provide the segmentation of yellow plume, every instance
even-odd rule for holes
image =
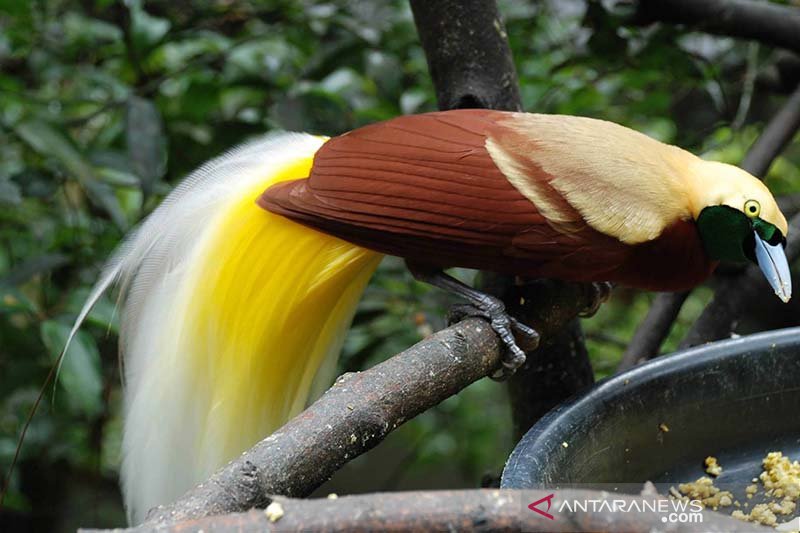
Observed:
[[[120,280],[125,300],[120,341],[126,376],[122,477],[125,500],[131,522],[139,523],[151,507],[173,500],[303,410],[315,381],[328,383],[334,364],[362,292],[382,256],[314,231],[263,210],[254,203],[260,193],[277,181],[307,177],[315,153],[325,140],[308,135],[286,134],[255,141],[211,162],[187,178],[122,246],[107,268],[80,316],[81,320],[109,284]]]

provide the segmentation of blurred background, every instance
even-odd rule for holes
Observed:
[[[406,1],[220,0],[0,0],[0,475],[6,476],[23,424],[78,311],[103,264],[120,239],[192,168],[250,137],[278,128],[332,135],[401,114],[435,110],[436,99]],[[516,63],[525,110],[583,115],[615,121],[707,157],[736,163],[800,78],[800,63],[792,57],[751,43],[690,32],[669,25],[629,26],[625,4],[611,1],[554,0],[538,1],[500,1]],[[68,531],[81,526],[122,526],[125,522],[117,484],[120,432],[120,386],[113,297],[106,297],[92,313],[66,358],[57,386],[50,387],[30,427],[0,518],[0,523],[17,530]],[[318,494],[407,489],[476,487],[497,477],[513,445],[505,386],[484,379],[393,433],[381,446],[343,468]],[[399,261],[389,258],[382,264],[360,307],[341,362],[341,371],[365,368],[405,348],[441,327],[449,301],[444,294],[414,282]],[[654,295],[617,289],[611,302],[583,324],[597,378],[613,373],[621,354]],[[766,294],[739,328],[741,333],[796,323],[797,305],[778,307],[778,299]],[[767,183],[778,196],[800,193],[800,149],[792,145],[772,167]],[[664,349],[670,351],[712,295],[701,288],[687,301]]]

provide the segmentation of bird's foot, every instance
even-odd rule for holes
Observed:
[[[524,347],[531,351],[539,345],[539,336],[536,331],[509,316],[502,301],[495,297],[484,293],[467,285],[437,268],[419,264],[407,260],[406,262],[413,276],[419,281],[428,283],[460,296],[467,300],[469,304],[456,306],[451,311],[448,322],[451,324],[466,317],[478,316],[488,320],[506,348],[501,361],[502,365],[491,377],[497,380],[502,380],[513,374],[516,369],[523,365],[526,359],[525,353],[518,344],[515,335],[522,341]]]
[[[584,310],[579,313],[579,317],[587,318],[595,315],[599,309],[601,305],[609,299],[611,292],[613,288],[613,284],[609,282],[593,282],[586,285],[590,293],[589,297],[590,303]]]
[[[534,350],[539,344],[539,334],[532,328],[522,323],[515,318],[507,314],[504,304],[499,299],[485,294],[483,300],[475,304],[460,304],[452,307],[448,315],[448,324],[452,324],[469,317],[479,317],[487,319],[505,347],[501,362],[501,367],[489,377],[501,382],[511,376],[526,360],[525,350]]]

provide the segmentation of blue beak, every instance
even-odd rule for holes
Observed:
[[[755,253],[758,265],[777,296],[784,302],[788,302],[791,299],[792,287],[790,272],[782,244],[772,245],[762,239],[756,231],[755,233]]]

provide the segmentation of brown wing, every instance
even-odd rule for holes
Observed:
[[[550,277],[573,280],[615,280],[620,267],[627,262],[633,248],[587,227],[579,213],[542,179],[549,202],[574,222],[569,233],[552,226],[494,164],[484,145],[487,137],[504,113],[484,110],[465,110],[401,117],[355,130],[326,142],[316,155],[309,178],[275,185],[264,193],[258,202],[264,208],[343,239],[374,250],[441,267],[460,266],[525,276]],[[542,170],[531,168],[533,178]]]

